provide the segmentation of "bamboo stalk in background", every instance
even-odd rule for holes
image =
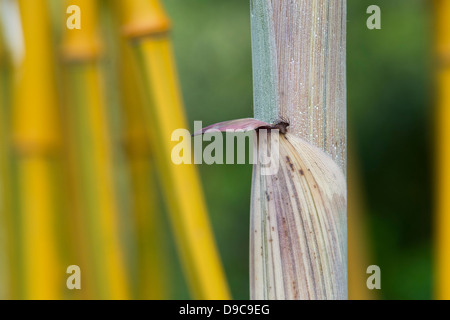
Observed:
[[[259,166],[254,167],[251,221],[251,298],[259,299],[347,299],[347,275],[346,194],[345,180],[346,164],[346,45],[345,40],[346,0],[295,0],[291,1],[271,0],[251,0],[251,16],[255,118],[271,124],[281,120],[288,123],[287,134],[280,135],[280,158],[280,171],[272,180],[266,176],[259,176]],[[329,156],[325,156],[310,144],[323,150]]]
[[[450,299],[450,196],[450,100],[450,1],[444,0],[435,0],[435,11],[436,43],[435,48],[436,52],[437,72],[436,76],[437,92],[437,116],[436,120],[437,126],[436,136],[437,144],[437,215],[436,221],[437,241],[437,255],[435,292],[438,299]]]
[[[71,140],[72,150],[75,190],[82,221],[85,228],[84,241],[89,244],[87,253],[88,269],[83,271],[88,275],[95,298],[106,299],[123,299],[130,298],[130,291],[124,251],[124,245],[121,241],[121,236],[118,199],[114,184],[112,150],[107,111],[104,96],[104,91],[99,61],[102,55],[100,40],[98,32],[98,14],[97,1],[89,0],[75,0],[69,2],[80,7],[82,15],[82,24],[81,29],[67,30],[64,37],[63,53],[65,64],[67,99],[66,110]]]
[[[135,285],[138,299],[166,299],[170,297],[170,291],[171,283],[168,268],[170,264],[167,253],[167,243],[168,237],[164,235],[165,227],[163,220],[163,213],[160,206],[154,161],[154,157],[148,137],[144,115],[144,104],[143,84],[138,81],[138,67],[133,58],[133,53],[129,44],[122,36],[119,25],[120,17],[119,7],[116,0],[109,8],[111,13],[106,27],[111,31],[112,39],[109,50],[113,50],[118,53],[113,73],[117,76],[121,102],[120,104],[123,121],[121,135],[126,156],[126,164],[131,180],[131,187],[132,193],[131,202],[134,219],[135,238],[137,243]]]
[[[13,223],[11,195],[11,176],[10,127],[9,123],[10,115],[10,102],[9,87],[11,82],[10,75],[11,64],[9,53],[3,38],[3,28],[0,28],[0,299],[12,298],[16,296],[17,262],[16,257],[17,249],[16,245],[18,241],[14,241],[14,233],[15,227]]]
[[[163,229],[161,211],[158,205],[156,178],[154,167],[154,159],[146,130],[142,97],[140,87],[137,81],[137,67],[133,62],[131,48],[121,38],[120,45],[121,56],[120,69],[120,74],[122,97],[122,107],[125,118],[125,129],[124,138],[131,176],[133,195],[133,210],[135,218],[138,246],[137,293],[139,299],[167,299],[169,282],[167,268],[168,261],[165,252],[166,245],[162,236]]]
[[[56,299],[62,297],[61,291],[65,283],[64,274],[66,269],[61,265],[59,245],[62,243],[57,239],[59,214],[58,207],[58,192],[62,187],[59,183],[60,149],[61,143],[60,117],[58,106],[51,33],[47,4],[45,0],[37,0],[33,1],[19,0],[25,49],[25,55],[15,90],[15,103],[13,113],[13,141],[17,172],[17,192],[20,212],[19,216],[21,241],[20,260],[21,287],[19,297],[27,299]]]
[[[367,221],[367,212],[365,207],[364,190],[361,182],[359,164],[358,164],[356,152],[349,152],[348,161],[350,169],[348,172],[348,260],[348,291],[350,300],[372,300],[377,298],[376,290],[368,290],[366,282],[369,275],[366,273],[367,267],[371,265],[371,247],[368,234]],[[352,146],[356,145],[353,142]]]
[[[208,218],[207,211],[197,171],[193,165],[175,165],[171,159],[171,152],[176,143],[170,141],[173,132],[177,129],[187,127],[176,76],[171,44],[168,34],[170,24],[159,1],[153,0],[120,1],[123,18],[124,34],[132,44],[135,51],[135,58],[139,64],[140,78],[144,82],[147,95],[145,113],[146,125],[149,131],[159,175],[165,197],[169,208],[171,224],[189,287],[194,298],[199,299],[229,299],[229,293]]]

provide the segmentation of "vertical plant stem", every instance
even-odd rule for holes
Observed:
[[[281,120],[289,123],[288,133],[300,138],[321,149],[332,158],[344,175],[346,171],[346,69],[345,65],[346,49],[346,0],[323,1],[319,0],[294,0],[290,1],[272,0],[251,0],[251,15],[254,93],[254,108],[255,118],[271,123]],[[336,220],[331,222],[337,234],[344,235],[334,244],[331,234],[325,234],[322,245],[326,243],[332,243],[331,247],[327,247],[327,256],[332,257],[338,256],[343,265],[330,265],[328,270],[336,270],[329,274],[312,260],[316,260],[314,250],[308,257],[312,269],[311,274],[317,273],[332,285],[328,288],[320,287],[317,278],[306,279],[309,285],[302,288],[285,287],[285,296],[318,299],[347,299],[347,283],[346,253],[339,250],[346,247],[346,224],[340,213],[334,215]],[[252,273],[256,279],[252,279],[252,298],[266,297],[257,289],[262,280],[267,287],[271,283],[278,284],[286,280],[283,274],[268,273],[265,280]],[[262,249],[270,253],[257,262],[268,265],[279,262],[272,260],[270,250],[280,244],[277,239],[266,238],[262,242]],[[298,271],[308,268],[308,261],[288,266]],[[264,222],[254,220],[265,219],[264,215],[251,216],[252,225],[257,226]],[[314,242],[316,237],[307,238],[308,248],[320,247],[319,243]],[[294,220],[306,213],[301,208],[294,212],[292,217],[285,218]],[[301,241],[296,233],[292,233],[291,244]],[[253,245],[251,255],[258,256],[259,246]],[[305,255],[307,252],[293,252],[294,255]],[[251,241],[256,241],[252,229]],[[304,279],[297,279],[296,283],[304,283]],[[299,296],[297,291],[305,293]],[[288,261],[281,261],[282,266]]]
[[[436,136],[437,144],[437,217],[436,221],[437,239],[437,261],[436,292],[437,299],[450,299],[450,219],[450,124],[450,1],[440,0],[435,0],[435,6],[436,48],[436,61],[437,71],[436,75],[437,93],[437,116],[436,120],[437,126]]]
[[[124,33],[133,45],[135,55],[140,67],[140,76],[146,87],[147,98],[145,112],[145,117],[154,152],[160,180],[169,210],[171,223],[177,246],[191,292],[194,298],[201,299],[229,299],[228,289],[211,229],[209,221],[198,174],[194,166],[186,164],[176,165],[171,161],[171,151],[175,145],[170,139],[174,130],[187,127],[177,81],[171,43],[168,36],[169,22],[163,11],[159,1],[151,0],[120,1],[124,18]]]
[[[130,297],[130,289],[128,285],[128,277],[125,260],[124,245],[121,240],[120,224],[118,199],[115,188],[112,147],[108,119],[107,106],[105,102],[102,76],[99,61],[101,57],[101,49],[98,31],[98,14],[97,1],[89,0],[76,0],[69,3],[79,5],[82,13],[82,26],[80,30],[66,30],[63,48],[67,83],[67,106],[66,110],[69,127],[70,142],[74,149],[72,153],[73,159],[74,180],[80,213],[82,217],[83,225],[87,227],[85,242],[90,244],[88,255],[88,267],[86,273],[94,283],[94,293],[96,298],[107,299],[125,299]]]
[[[377,298],[377,292],[368,289],[366,282],[368,276],[366,272],[368,266],[371,265],[371,247],[368,235],[367,220],[367,211],[364,204],[364,194],[359,173],[359,167],[355,151],[349,152],[348,161],[351,169],[348,173],[348,188],[349,190],[348,201],[348,290],[350,300],[373,300]]]
[[[15,292],[17,275],[17,262],[16,258],[17,250],[17,241],[14,240],[14,235],[17,231],[13,223],[11,193],[12,184],[11,181],[11,161],[10,126],[9,122],[10,116],[10,96],[9,92],[11,80],[10,73],[11,68],[9,52],[4,41],[2,28],[0,28],[0,200],[0,274],[0,299],[14,298],[16,296]]]
[[[169,266],[170,262],[167,252],[167,242],[166,227],[163,221],[164,217],[161,209],[155,169],[153,149],[149,142],[146,125],[144,109],[145,105],[144,100],[143,85],[138,80],[138,67],[135,62],[131,46],[122,36],[119,23],[120,19],[120,9],[116,0],[109,7],[111,14],[108,23],[111,34],[110,49],[118,53],[115,63],[114,73],[117,77],[121,101],[120,106],[123,117],[123,124],[120,136],[123,140],[124,151],[126,156],[126,165],[130,176],[132,193],[131,198],[131,204],[134,220],[135,239],[137,246],[134,282],[138,299],[166,299],[170,297],[171,285]]]
[[[125,118],[125,131],[124,138],[130,169],[133,192],[133,211],[135,216],[138,247],[137,277],[138,281],[138,298],[143,299],[164,299],[168,297],[168,288],[169,282],[167,268],[168,261],[165,252],[166,246],[163,235],[162,213],[158,204],[156,177],[154,166],[154,160],[146,129],[141,91],[137,82],[137,67],[133,62],[133,53],[128,44],[121,41],[120,48],[121,52],[120,75],[123,100],[122,105]]]
[[[60,119],[53,62],[52,43],[47,4],[45,0],[26,1],[19,0],[25,48],[25,55],[15,94],[15,104],[13,112],[13,140],[17,171],[17,193],[19,197],[21,246],[21,271],[23,275],[21,279],[22,289],[19,298],[34,299],[56,299],[61,297],[61,290],[64,285],[64,269],[60,262],[59,243],[57,237],[58,219],[58,191],[61,187],[58,183],[58,169],[60,165]]]
[[[289,129],[291,133],[306,140],[328,153],[342,169],[346,172],[346,69],[345,65],[346,49],[346,0],[334,0],[325,2],[316,0],[274,1],[252,1],[252,33],[255,118],[271,123],[279,119],[284,119],[290,124]]]

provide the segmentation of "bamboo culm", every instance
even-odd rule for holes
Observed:
[[[255,118],[270,123],[283,121],[289,124],[286,135],[280,135],[280,172],[269,180],[261,174],[258,165],[254,166],[252,193],[250,244],[250,287],[252,299],[347,299],[347,261],[346,190],[346,96],[345,37],[346,1],[295,0],[291,1],[269,0],[251,0],[251,13],[254,103]],[[283,254],[288,249],[289,255]]]

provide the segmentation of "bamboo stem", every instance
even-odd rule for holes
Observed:
[[[125,299],[131,297],[125,260],[124,246],[120,238],[120,231],[119,206],[115,186],[113,163],[113,157],[107,112],[107,106],[105,102],[101,71],[99,63],[101,56],[101,46],[98,31],[98,14],[97,1],[89,0],[76,0],[69,3],[79,5],[82,13],[82,30],[67,30],[64,37],[63,53],[66,64],[67,94],[67,121],[69,125],[69,133],[72,150],[75,190],[83,225],[88,227],[84,241],[90,244],[88,252],[88,267],[85,274],[94,282],[93,289],[95,297],[103,299]]]
[[[193,297],[199,299],[229,299],[229,293],[216,247],[209,221],[198,174],[194,166],[185,164],[176,166],[171,159],[171,153],[174,143],[169,143],[172,133],[177,129],[187,127],[178,86],[172,52],[172,47],[167,34],[169,22],[159,2],[154,0],[131,0],[129,1],[120,1],[124,15],[124,33],[134,45],[135,57],[140,65],[140,75],[145,84],[147,95],[145,117],[151,140],[155,150],[155,156],[164,193],[169,210],[172,227],[178,250]]]
[[[346,51],[345,38],[346,0],[335,0],[324,2],[320,0],[295,0],[291,1],[269,0],[251,0],[251,17],[253,64],[254,102],[255,118],[271,123],[281,120],[289,123],[288,132],[320,148],[330,156],[345,174],[346,170],[346,72],[345,61]],[[301,288],[288,286],[283,293],[267,296],[272,298],[289,297],[317,299],[347,299],[346,234],[345,212],[334,212],[333,231],[340,236],[336,240],[331,239],[331,233],[324,235],[325,239],[319,240],[306,236],[308,245],[311,250],[308,258],[312,268],[311,274],[320,274],[323,281],[331,283],[331,288],[319,286],[319,278],[306,279],[308,285]],[[287,261],[274,260],[274,250],[280,242],[267,236],[261,243],[263,252],[269,252],[261,258],[257,258],[251,270],[251,298],[266,298],[265,292],[270,292],[269,287],[263,292],[257,288],[261,288],[261,280],[267,286],[285,281],[284,275],[270,272],[270,266],[278,264],[287,265]],[[315,263],[315,256],[321,255],[315,248],[326,248],[328,257],[336,257],[329,266],[330,273]],[[251,256],[258,257],[259,247],[256,243],[257,239],[252,228],[251,235]],[[299,209],[285,219],[294,221],[300,216],[305,219],[315,219]],[[252,214],[251,219],[252,226],[263,225],[266,217]],[[297,270],[308,270],[307,261],[288,266]],[[290,234],[293,245],[300,240],[297,233]],[[264,184],[259,185],[259,177],[253,177],[257,188],[264,188]],[[294,284],[303,284],[305,279],[294,279]],[[294,252],[294,255],[303,255],[307,252]],[[259,264],[266,265],[268,269],[260,268]],[[256,194],[265,194],[260,189]]]
[[[20,76],[15,93],[15,104],[13,112],[13,140],[17,170],[17,179],[20,210],[21,258],[21,265],[20,269],[23,273],[20,297],[28,299],[54,299],[61,298],[61,289],[64,283],[63,279],[64,269],[60,262],[57,234],[58,209],[56,204],[58,197],[57,192],[62,189],[58,184],[57,179],[60,156],[60,119],[53,62],[52,43],[46,0],[25,1],[19,0],[25,47],[25,55]]]
[[[450,299],[450,276],[449,272],[450,268],[450,197],[449,199],[450,190],[450,95],[450,1],[442,0],[435,0],[436,45],[437,69],[436,77],[437,89],[437,119],[436,117],[437,129],[436,135],[437,143],[437,217],[436,222],[437,238],[437,262],[436,267],[437,273],[435,286],[436,288],[436,295],[438,299]]]
[[[169,263],[166,252],[167,246],[165,242],[167,238],[163,236],[164,229],[162,212],[158,203],[156,179],[156,172],[154,164],[154,155],[148,137],[145,118],[142,86],[138,81],[138,69],[133,58],[133,52],[129,44],[118,35],[120,56],[119,75],[122,98],[121,106],[124,117],[124,139],[133,190],[132,201],[135,220],[136,236],[138,244],[137,260],[137,293],[139,299],[167,299],[169,295],[169,288],[170,282],[167,267]],[[115,34],[119,35],[118,29]]]
[[[346,171],[346,74],[345,69],[346,45],[345,30],[346,4],[344,0],[334,0],[326,3],[316,0],[311,1],[297,0],[288,2],[280,1],[252,1],[252,33],[255,118],[271,123],[283,118],[290,124],[289,129],[291,133],[306,140],[324,150],[338,163],[344,172]]]

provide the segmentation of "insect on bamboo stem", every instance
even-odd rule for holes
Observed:
[[[256,164],[253,175],[250,244],[251,299],[347,299],[347,262],[346,207],[346,96],[345,39],[346,1],[295,0],[291,1],[271,0],[251,0],[251,17],[253,64],[254,102],[255,118],[270,123],[282,120],[289,124],[286,135],[280,135],[280,171],[271,177],[261,175],[261,168]]]

